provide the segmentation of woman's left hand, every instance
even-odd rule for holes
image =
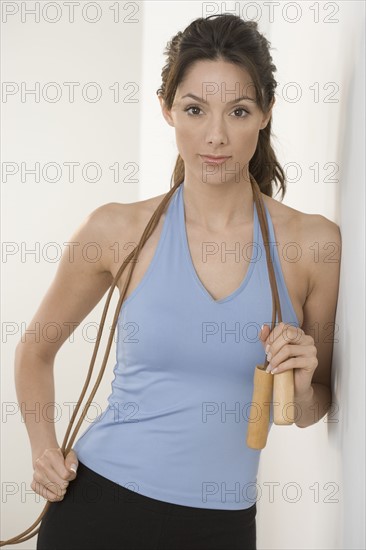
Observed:
[[[269,362],[267,369],[272,368],[271,372],[275,375],[290,369],[294,369],[294,391],[295,397],[305,396],[309,393],[311,386],[311,382],[314,372],[318,366],[317,349],[314,343],[314,339],[310,335],[306,335],[301,328],[280,322],[271,332],[270,327],[265,324],[260,334],[260,338],[267,354],[267,358]]]

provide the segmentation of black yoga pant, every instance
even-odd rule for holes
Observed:
[[[191,507],[169,503],[148,497],[121,486],[95,472],[79,461],[77,477],[70,482],[63,500],[51,503],[41,522],[37,542],[37,550],[237,550],[256,550],[256,503],[247,509],[239,510],[222,510]]]

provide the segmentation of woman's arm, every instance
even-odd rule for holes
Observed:
[[[112,203],[101,206],[92,212],[70,238],[69,242],[76,243],[72,248],[68,247],[64,251],[54,279],[16,348],[15,359],[15,382],[17,397],[31,444],[33,462],[47,448],[59,447],[54,426],[53,407],[47,407],[47,418],[43,418],[42,412],[46,404],[53,403],[55,399],[53,367],[56,354],[66,340],[101,299],[114,280],[110,270],[110,259],[112,253],[108,237],[116,208]],[[87,243],[97,243],[102,253],[98,261],[89,261],[85,252]],[[48,339],[44,328],[49,323],[55,323],[59,330],[60,337],[55,341]]]
[[[53,408],[47,407],[47,420],[42,413],[45,405],[54,402],[54,388],[53,361],[48,361],[37,355],[35,351],[31,349],[27,350],[25,345],[21,348],[17,348],[15,356],[15,383],[17,396],[23,419],[26,426],[31,445],[32,461],[34,468],[35,461],[42,453],[47,448],[56,448],[60,447],[57,441],[54,424]]]
[[[338,342],[339,336],[339,328],[335,322],[339,289],[341,253],[341,235],[339,226],[323,216],[311,216],[310,223],[306,224],[306,233],[302,239],[303,243],[308,242],[307,247],[304,252],[308,258],[310,290],[303,308],[304,318],[302,328],[305,333],[313,337],[317,353],[318,365],[314,373],[308,394],[295,400],[301,410],[301,419],[295,424],[299,427],[307,427],[319,421],[327,412],[332,404],[331,385],[331,372],[334,342]]]

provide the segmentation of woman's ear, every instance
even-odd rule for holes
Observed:
[[[275,97],[273,97],[272,102],[271,100],[270,106],[267,112],[263,117],[261,126],[260,128],[261,130],[265,128],[270,120],[272,115],[272,111],[275,101]]]
[[[168,109],[162,96],[159,93],[158,97],[163,115],[168,124],[174,127],[174,123],[172,118],[170,110]]]

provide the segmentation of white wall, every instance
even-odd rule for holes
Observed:
[[[73,24],[64,2],[58,2],[60,21],[51,24],[46,20],[58,16],[54,8],[39,16],[39,23],[29,14],[22,23],[21,11],[7,18],[2,25],[2,82],[25,82],[27,89],[34,88],[37,81],[46,98],[45,85],[55,81],[63,94],[57,103],[45,102],[41,92],[39,103],[30,95],[21,101],[20,92],[2,99],[2,163],[14,162],[19,172],[2,181],[2,243],[9,248],[14,245],[14,254],[2,257],[2,286],[1,307],[2,329],[1,384],[2,413],[1,434],[1,479],[2,483],[1,524],[1,539],[7,539],[23,532],[38,518],[46,502],[30,489],[33,473],[29,441],[25,426],[21,419],[15,392],[13,368],[15,346],[50,284],[58,266],[57,247],[60,252],[77,227],[88,214],[100,205],[110,202],[130,202],[139,200],[138,175],[128,177],[139,164],[139,137],[142,24],[142,7],[138,1],[128,7],[121,2],[119,17],[111,9],[115,2],[99,2],[99,20],[94,23],[88,22],[98,15],[91,7],[81,14],[89,2],[82,2],[76,7]],[[56,354],[55,377],[57,412],[56,431],[61,445],[75,404],[84,385],[105,300],[106,295]],[[87,417],[80,430],[79,435],[106,406],[113,374],[115,350],[113,345],[104,377]],[[39,162],[42,169],[49,162],[58,162],[62,176],[58,183],[47,182],[41,175],[39,183],[29,174],[22,183],[19,166],[23,161],[29,169]],[[118,295],[115,289],[92,379],[83,404],[90,394],[100,368]],[[87,102],[86,97],[94,98],[94,90],[90,88],[88,97],[85,85],[95,81],[102,95],[98,102]],[[97,174],[92,168],[83,176],[82,169],[89,163],[96,163],[101,173],[99,181],[89,182]],[[77,82],[74,103],[69,101],[65,82]],[[65,162],[77,162],[74,181],[68,175]],[[18,546],[27,550],[36,547],[36,536]],[[115,181],[110,167],[118,162],[120,169],[119,181]],[[19,2],[19,11],[21,5],[34,10],[34,2]],[[36,254],[20,255],[26,249],[37,249]],[[109,89],[119,82],[119,96]],[[49,178],[54,177],[56,170],[49,170]],[[13,330],[13,334],[5,335],[5,330]],[[49,98],[55,93],[50,88]]]
[[[284,203],[304,212],[322,214],[342,227],[343,249],[342,279],[336,322],[339,327],[339,342],[334,345],[333,374],[334,412],[315,425],[303,430],[291,425],[285,429],[273,426],[266,448],[262,453],[258,482],[263,492],[258,504],[257,526],[258,532],[258,549],[306,549],[365,548],[364,517],[365,512],[364,479],[364,417],[364,341],[365,325],[363,313],[364,295],[364,210],[364,81],[361,70],[364,59],[363,27],[365,8],[362,2],[315,3],[311,2],[279,2],[269,7],[269,2],[189,2],[147,2],[144,6],[142,111],[141,122],[141,197],[152,196],[152,187],[162,193],[167,189],[177,154],[173,128],[163,120],[155,91],[160,85],[160,72],[164,63],[163,48],[176,32],[183,29],[196,17],[227,11],[258,21],[260,30],[271,42],[278,86],[273,118],[274,143],[279,159],[286,170],[289,181]],[[272,500],[269,487],[276,483]],[[348,330],[352,319],[353,331]]]
[[[335,344],[332,375],[335,407],[330,415],[305,431],[293,428],[287,433],[276,428],[271,441],[273,452],[266,454],[262,464],[262,474],[268,479],[281,481],[280,488],[287,482],[296,481],[301,486],[301,498],[295,505],[291,503],[265,507],[260,520],[263,527],[260,548],[364,548],[365,481],[364,420],[365,416],[364,333],[364,258],[364,124],[364,21],[365,5],[360,2],[323,3],[319,4],[319,23],[314,21],[314,12],[310,8],[318,5],[312,2],[301,2],[302,15],[297,23],[290,24],[280,17],[270,28],[270,38],[275,49],[274,57],[278,72],[280,98],[277,104],[274,130],[277,135],[279,156],[284,164],[293,162],[301,167],[302,176],[297,183],[289,183],[285,202],[295,208],[310,213],[318,212],[341,226],[343,246],[340,293],[336,321],[339,330]],[[298,83],[302,98],[294,103],[285,100],[284,91],[288,82]],[[290,529],[266,531],[264,527],[272,518],[278,526],[291,525]],[[317,162],[320,168],[319,182],[311,169]],[[295,9],[288,9],[287,17],[295,17]],[[313,94],[315,86],[319,91],[319,99]],[[332,175],[334,165],[340,171]],[[285,456],[277,450],[286,448]]]
[[[342,228],[344,245],[341,286],[341,299],[339,319],[340,339],[338,366],[334,374],[334,390],[340,410],[340,425],[330,439],[331,445],[342,450],[342,459],[341,463],[343,498],[342,516],[343,548],[365,548],[365,419],[366,415],[365,406],[365,48],[365,27],[360,25],[365,23],[365,6],[358,2],[353,13],[348,12],[349,18],[343,35],[350,35],[346,45],[348,56],[343,57],[343,74],[342,81],[348,92],[343,101],[342,119],[339,125],[338,145],[339,157],[343,173],[338,199],[339,207],[339,223]],[[354,27],[355,17],[359,17],[359,26]]]
[[[100,21],[91,25],[75,13],[75,23],[70,23],[61,1],[62,19],[57,23],[21,21],[18,13],[3,23],[3,81],[26,82],[30,88],[34,82],[59,82],[71,81],[100,83],[104,99],[94,104],[78,98],[74,104],[61,100],[56,104],[28,100],[21,102],[18,94],[3,103],[3,135],[2,162],[46,163],[52,161],[98,162],[104,173],[97,183],[86,182],[78,170],[74,182],[69,182],[65,170],[59,183],[35,182],[31,175],[23,183],[17,174],[2,184],[2,241],[32,248],[37,241],[44,252],[48,242],[57,242],[61,247],[85,216],[96,207],[107,202],[131,202],[167,192],[177,153],[173,130],[162,117],[157,96],[166,43],[178,31],[209,9],[235,12],[253,18],[260,14],[259,28],[271,40],[279,85],[274,113],[275,144],[280,162],[299,169],[300,179],[289,183],[284,203],[305,212],[322,214],[341,226],[343,245],[340,294],[336,321],[339,326],[339,343],[335,344],[333,367],[333,394],[339,409],[334,416],[336,423],[327,418],[307,429],[273,427],[261,460],[258,481],[263,490],[257,514],[258,549],[365,548],[364,523],[365,406],[364,381],[364,198],[364,72],[363,2],[335,2],[327,3],[301,2],[301,18],[291,24],[300,3],[281,2],[270,21],[268,3],[228,2],[135,2],[140,10],[133,16],[135,23],[121,21],[131,10],[121,11],[119,23],[113,23],[110,1],[101,3],[102,15]],[[50,257],[22,257],[18,252],[2,262],[2,405],[15,414],[3,415],[1,438],[1,483],[13,483],[14,494],[2,502],[2,539],[17,535],[32,524],[45,506],[29,488],[33,473],[27,433],[18,411],[13,378],[14,348],[20,333],[4,337],[4,328],[19,330],[21,323],[28,323],[52,279],[58,264],[50,261]],[[87,323],[99,322],[105,297],[58,353],[55,368],[56,396],[61,412],[56,427],[61,444],[69,418],[66,402],[76,402],[84,382],[94,345],[86,340]],[[113,375],[108,369],[95,399],[96,409],[90,421],[104,408]],[[302,95],[297,103],[285,98],[286,84],[292,82]],[[119,81],[123,101],[114,104],[108,87]],[[109,166],[119,161],[124,182],[114,183]],[[137,183],[127,183],[128,162],[138,164]],[[126,103],[133,86],[122,89],[125,82],[136,82],[138,103]],[[333,104],[323,101],[333,88],[324,86],[333,82],[339,87]],[[340,167],[334,181],[326,181],[332,170],[324,163],[334,163]],[[272,503],[266,488],[271,482],[277,484]],[[295,494],[289,483],[301,488],[298,502],[290,502]],[[35,548],[36,536],[18,548]],[[314,179],[314,163],[320,163],[319,182]],[[319,7],[319,22],[315,23],[312,6]],[[104,354],[100,351],[95,368],[98,372]],[[314,101],[314,82],[320,93],[319,102]],[[115,350],[112,346],[108,365],[113,366]],[[117,301],[117,293],[110,307],[109,321]],[[295,169],[290,168],[287,176],[294,179]],[[105,326],[104,350],[109,322]],[[324,22],[326,16],[338,23]]]

